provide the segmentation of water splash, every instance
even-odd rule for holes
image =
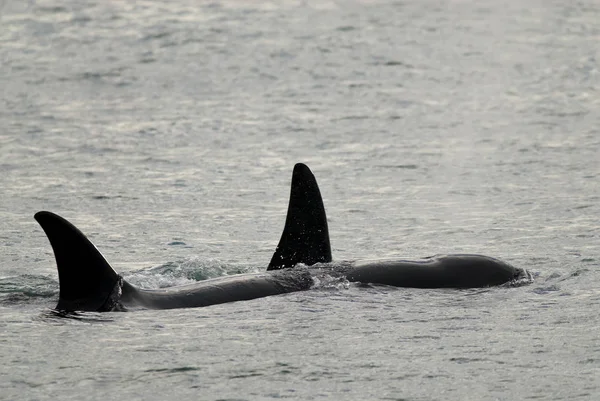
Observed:
[[[123,275],[125,279],[135,285],[145,289],[158,288],[162,288],[188,284],[212,278],[233,274],[256,272],[257,270],[247,266],[239,266],[226,264],[219,260],[215,259],[199,259],[195,258],[182,261],[178,261],[168,262],[159,266],[140,270]]]

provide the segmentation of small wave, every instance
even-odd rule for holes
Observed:
[[[251,268],[228,265],[216,259],[189,259],[191,260],[168,262],[162,265],[129,273],[124,275],[125,279],[135,285],[145,289],[158,288],[162,288],[188,284],[213,278],[227,275],[251,272]]]
[[[0,279],[0,304],[6,305],[10,305],[34,302],[40,299],[54,298],[58,296],[59,287],[57,281],[51,278],[45,276],[29,275],[7,277]]]
[[[532,284],[534,281],[535,274],[526,270],[523,270],[520,275],[516,278],[502,285],[505,287],[518,287]]]
[[[60,311],[53,309],[42,312],[38,319],[45,322],[53,323],[64,323],[68,321],[73,321],[89,323],[102,323],[115,321],[105,313],[99,312],[72,312]]]
[[[388,165],[378,165],[378,167],[389,169],[410,169],[408,170],[418,169],[418,166],[415,164],[398,164],[396,165],[390,164]]]
[[[540,287],[534,288],[533,291],[534,293],[539,295],[543,295],[556,292],[561,291],[561,288],[557,285],[548,285],[550,286]]]
[[[335,263],[327,264],[318,263],[310,267],[309,271],[313,280],[313,286],[310,288],[317,289],[348,290],[351,284],[345,275],[345,263]],[[306,267],[301,264],[296,267]]]
[[[571,272],[563,279],[573,278],[571,277],[577,277],[586,273],[590,271],[589,270],[588,268],[578,268]]]
[[[318,275],[313,277],[313,284],[312,289],[323,289],[342,290],[346,290],[350,288],[350,282],[344,277],[338,277],[327,275]]]
[[[60,6],[51,6],[47,7],[43,6],[39,6],[38,8],[37,6],[37,10],[43,13],[55,14],[56,13],[64,13],[68,12],[68,9],[64,7]]]
[[[187,366],[182,366],[184,367],[166,368],[161,368],[149,369],[145,370],[145,372],[152,373],[177,373],[195,371],[199,370],[201,369],[197,367]]]
[[[565,273],[553,272],[544,277],[544,282],[549,283],[561,283],[578,277],[587,275],[591,270],[585,267],[581,267]],[[536,278],[540,275],[537,273],[533,276]]]

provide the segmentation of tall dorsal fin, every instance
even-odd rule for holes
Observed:
[[[281,238],[267,270],[274,270],[292,267],[299,263],[310,265],[321,262],[331,262],[332,258],[326,214],[319,188],[314,176],[308,167],[301,163],[297,163],[294,168],[292,178],[289,206],[284,229]]]
[[[37,212],[34,217],[44,230],[53,248],[57,266],[60,286],[60,297],[56,309],[70,311],[102,311],[113,307],[109,305],[111,296],[119,280],[119,276],[112,268],[97,249],[82,232],[64,218],[47,211]]]

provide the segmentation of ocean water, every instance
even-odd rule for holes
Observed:
[[[0,10],[0,399],[17,400],[188,400],[597,400],[600,396],[600,22],[600,5],[595,1],[471,0],[339,1],[18,1],[2,0]],[[440,253],[478,253],[496,257],[533,272],[531,285],[470,290],[418,290],[322,281],[309,291],[196,309],[79,315],[68,320],[51,313],[58,297],[58,281],[51,247],[32,214],[47,209],[66,217],[88,235],[115,268],[134,284],[147,288],[184,284],[216,276],[265,270],[283,229],[292,168],[295,162],[306,162],[318,178],[328,215],[334,259],[417,258]]]

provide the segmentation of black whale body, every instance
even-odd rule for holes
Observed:
[[[306,268],[285,269],[258,273],[233,275],[210,279],[187,285],[153,290],[140,289],[127,282],[112,268],[100,252],[83,233],[67,220],[51,212],[41,210],[34,217],[46,233],[54,252],[59,278],[59,299],[56,309],[62,311],[111,311],[139,307],[151,309],[163,309],[199,307],[237,301],[247,300],[309,289],[313,284],[312,276]],[[293,171],[290,201],[294,206],[288,213],[293,215],[282,237],[284,246],[289,240],[289,247],[280,246],[276,253],[293,265],[300,263],[310,264],[331,262],[331,251],[324,207],[316,179],[308,167],[299,163]]]
[[[198,307],[252,299],[310,289],[314,283],[309,266],[317,264],[320,271],[329,269],[333,275],[341,276],[350,281],[403,287],[426,288],[471,288],[498,285],[528,276],[526,272],[494,258],[478,255],[440,255],[417,261],[396,260],[344,262],[340,264],[330,264],[332,259],[326,215],[319,189],[315,177],[306,165],[298,163],[293,172],[289,207],[282,236],[266,272],[226,276],[202,281],[193,284],[153,290],[136,288],[118,275],[88,238],[67,220],[53,213],[45,211],[36,213],[35,218],[46,233],[54,252],[59,276],[60,290],[59,301],[55,309],[63,311],[99,311],[124,310],[137,307],[152,309],[164,309]]]
[[[133,286],[116,273],[97,249],[78,229],[65,219],[50,212],[43,211],[36,213],[35,218],[44,229],[51,243],[57,261],[60,289],[59,301],[55,309],[63,311],[103,311],[120,310],[137,307],[152,309],[164,309],[198,307],[236,301],[247,300],[268,296],[309,289],[314,283],[307,269],[288,269],[279,271],[225,276],[201,281],[192,284],[153,290],[140,289]]]
[[[356,282],[415,288],[474,288],[500,285],[511,281],[532,278],[526,271],[494,258],[482,255],[470,254],[449,254],[432,256],[419,260],[362,260],[338,262],[335,275],[342,274],[349,282]],[[319,190],[309,192],[319,194],[319,199],[309,196],[305,196],[306,188],[312,188],[317,186],[315,177],[304,164],[299,163],[295,166],[291,192],[285,226],[281,238],[267,270],[272,271],[290,268],[300,263],[310,266],[325,259],[332,260],[328,235],[319,234],[329,232],[325,213]],[[318,261],[315,255],[327,254]],[[300,181],[296,176],[304,178]]]
[[[399,287],[424,288],[474,288],[500,285],[512,281],[523,279],[529,277],[523,269],[516,268],[500,260],[486,256],[470,254],[450,254],[448,255],[436,255],[420,260],[389,260],[357,261],[351,262],[345,276],[350,282],[357,282],[388,285]]]

